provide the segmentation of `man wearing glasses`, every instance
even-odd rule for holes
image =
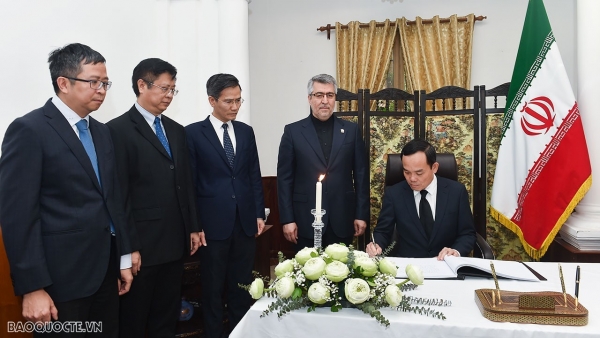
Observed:
[[[208,101],[213,108],[212,114],[203,121],[186,126],[192,169],[197,197],[198,220],[206,235],[207,246],[199,250],[202,288],[202,310],[206,338],[219,338],[228,334],[223,335],[223,307],[222,298],[224,289],[226,285],[229,331],[234,328],[251,306],[251,299],[247,291],[239,288],[238,284],[250,284],[252,280],[252,272],[256,243],[255,236],[263,231],[265,214],[261,176],[257,148],[253,128],[241,122],[234,121],[243,101],[238,78],[229,74],[217,74],[210,77],[207,82]]]
[[[105,337],[118,337],[118,319],[119,295],[128,292],[133,277],[131,270],[131,246],[121,196],[116,190],[117,184],[113,146],[108,128],[88,115],[101,106],[111,85],[107,75],[104,56],[89,47],[75,42],[51,52],[48,61],[55,94],[45,105],[15,120],[7,129],[3,142],[0,163],[0,223],[10,267],[15,294],[23,297],[22,312],[26,321],[49,323],[38,330],[59,335],[67,334],[59,325],[50,325],[50,321],[77,322],[84,327],[92,322],[101,323],[101,332],[93,331]]]
[[[129,295],[121,298],[120,321],[120,336],[129,338],[146,337],[174,337],[181,307],[181,286],[184,256],[193,255],[200,245],[204,244],[204,235],[198,225],[190,170],[188,150],[184,128],[163,114],[179,91],[175,88],[177,69],[168,62],[155,58],[142,60],[133,70],[132,85],[137,101],[129,111],[107,123],[114,141],[121,192],[130,215],[129,224],[134,229],[133,242],[135,251],[132,257],[134,279]]]
[[[359,236],[364,233],[369,215],[369,173],[364,144],[358,126],[354,123],[332,116],[336,101],[337,83],[331,75],[319,74],[310,79],[308,83],[308,101],[311,108],[311,114],[306,118],[286,126],[280,144],[277,168],[277,178],[280,219],[286,239],[295,244],[296,251],[313,245],[313,224],[314,216],[310,213],[316,204],[315,184],[321,175],[325,175],[322,181],[322,207],[326,212],[322,219],[324,225],[322,243],[323,247],[333,243],[351,244],[354,236]]]

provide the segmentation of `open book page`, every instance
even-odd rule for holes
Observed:
[[[428,258],[418,258],[386,257],[399,267],[396,278],[408,278],[405,271],[407,265],[412,264],[421,268],[425,279],[455,278],[460,275],[475,276],[479,276],[491,278],[490,260],[470,257],[464,257],[446,256],[444,261],[438,261],[436,257]],[[520,262],[512,261],[505,261],[493,260],[497,276],[511,279],[529,281],[539,281],[539,279]]]
[[[528,269],[521,262],[511,261],[493,260],[495,270],[498,277],[502,277],[510,279],[529,281],[539,281],[539,279]],[[446,256],[445,261],[452,270],[459,274],[469,275],[468,271],[461,271],[464,269],[477,269],[486,272],[491,278],[491,273],[490,260],[470,257],[464,257]]]
[[[423,271],[424,279],[443,278],[456,278],[457,274],[451,269],[445,261],[438,261],[436,257],[426,258],[414,258],[392,257],[388,257],[386,258],[398,266],[398,269],[396,278],[408,278],[405,271],[407,265],[412,264],[418,266]]]

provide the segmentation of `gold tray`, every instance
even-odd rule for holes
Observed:
[[[478,307],[484,317],[492,321],[535,324],[579,326],[583,326],[588,324],[588,311],[580,302],[575,309],[575,298],[567,294],[567,303],[565,307],[564,297],[562,293],[549,291],[541,292],[528,292],[500,291],[502,303],[498,303],[497,294],[495,289],[479,289],[475,291],[475,300]],[[544,296],[549,296],[553,298],[555,303],[555,308],[550,310],[538,309],[527,309],[519,308],[519,295]],[[496,293],[496,304],[494,308],[492,298],[492,292]]]

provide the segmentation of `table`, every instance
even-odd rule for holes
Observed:
[[[491,322],[482,316],[475,302],[475,289],[494,288],[493,280],[484,278],[468,277],[464,280],[427,280],[415,290],[405,293],[412,296],[430,298],[442,298],[452,301],[452,307],[430,307],[444,313],[447,319],[442,320],[411,313],[399,312],[389,309],[383,309],[382,313],[392,324],[387,328],[379,324],[372,318],[357,309],[343,309],[337,313],[333,313],[327,308],[320,308],[315,312],[308,313],[304,310],[298,310],[288,314],[279,320],[274,313],[260,319],[260,314],[274,300],[264,297],[257,301],[231,334],[229,338],[302,337],[326,337],[330,338],[345,337],[399,337],[403,338],[416,337],[477,337],[486,338],[533,337],[554,338],[577,337],[600,337],[600,292],[597,287],[600,280],[600,263],[581,263],[580,301],[589,311],[589,324],[581,327],[506,323]],[[504,290],[517,291],[561,291],[557,263],[534,262],[528,264],[549,280],[538,282],[523,282],[511,280],[500,280],[500,288]],[[562,263],[567,293],[574,294],[576,263]]]

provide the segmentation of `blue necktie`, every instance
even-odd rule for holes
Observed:
[[[228,133],[228,126],[225,122],[222,126],[224,130],[223,137],[224,148],[229,164],[232,169],[233,167],[235,155],[233,145]]]
[[[90,160],[97,178],[100,186],[103,186],[99,175],[98,163],[94,144],[90,133],[88,128],[88,124],[87,120],[83,119],[76,123],[76,126],[79,132],[79,137],[86,152]],[[113,224],[111,220],[110,225],[111,233],[114,234],[115,232]]]
[[[162,129],[159,117],[155,117],[154,123],[155,129],[156,134],[160,142],[168,153],[169,157],[172,157],[170,147],[168,143],[167,139]]]
[[[94,144],[89,132],[87,120],[83,119],[76,123],[76,126],[79,132],[79,137],[88,156],[90,160],[97,178],[100,185],[102,185],[99,173],[97,157]]]

